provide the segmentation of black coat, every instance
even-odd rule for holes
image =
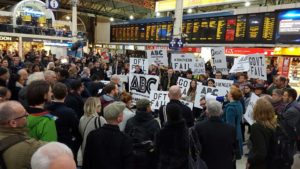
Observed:
[[[100,76],[101,79],[104,79],[105,78],[105,74],[103,69],[99,67],[100,68],[93,67],[95,68],[92,68],[90,72],[91,72],[91,76],[93,76],[95,74],[99,76]]]
[[[157,134],[156,145],[156,149],[158,156],[158,169],[188,169],[188,162],[189,146],[188,129],[185,124],[184,120],[181,120],[181,121],[173,123],[168,122],[162,130]]]
[[[132,169],[132,143],[130,139],[124,134],[120,131],[118,126],[116,125],[105,124],[104,126],[91,132],[90,133],[87,138],[85,150],[83,160],[83,169]]]
[[[265,127],[262,125],[258,123],[254,123],[251,127],[250,135],[250,139],[251,145],[249,154],[248,158],[248,162],[250,165],[250,169],[268,169],[267,165],[268,163],[269,156],[273,155],[269,153],[270,151],[270,146],[273,130]]]
[[[163,91],[167,91],[168,89],[169,78],[167,77],[169,76],[163,76],[161,79],[160,84],[161,86],[160,87]],[[177,84],[177,79],[179,78],[175,75],[172,75],[171,79],[170,80],[171,80],[170,84],[169,88],[170,87]]]
[[[65,104],[68,105],[66,106],[74,110],[75,111],[78,118],[79,120],[84,113],[83,106],[84,108],[84,101],[82,97],[78,94],[74,92],[75,93],[69,93],[66,98],[65,100]]]
[[[193,113],[189,107],[183,104],[178,100],[170,100],[170,102],[166,105],[168,106],[170,104],[176,104],[180,106],[181,108],[182,116],[186,122],[186,124],[189,128],[190,127],[194,126],[194,120],[195,122],[194,118]],[[163,127],[164,123],[165,124],[163,113],[163,107],[165,106],[161,106],[158,112],[159,114],[159,118]]]
[[[225,123],[218,117],[211,117],[207,120],[199,123],[195,125],[195,129],[197,133],[200,142],[202,146],[202,150],[201,157],[206,163],[209,169],[234,169],[234,163],[233,161],[234,157],[234,153],[237,146],[235,128]]]
[[[74,110],[68,107],[63,103],[56,102],[52,102],[52,103],[48,105],[46,109],[50,111],[51,114],[57,117],[57,120],[55,121],[56,125],[58,139],[57,141],[65,144],[72,150],[76,158],[76,155],[81,144],[82,140],[81,136],[78,129],[79,123],[79,121],[76,114]]]

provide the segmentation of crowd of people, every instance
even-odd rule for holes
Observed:
[[[100,54],[86,54],[81,58],[75,58],[69,57],[67,63],[44,51],[31,51],[21,59],[16,52],[1,52],[0,59],[0,144],[3,159],[0,164],[8,169],[21,169],[25,168],[40,169],[73,169],[77,167],[84,169],[186,169],[191,168],[191,161],[200,160],[210,169],[235,169],[237,160],[247,156],[247,169],[291,169],[293,162],[293,156],[300,147],[299,141],[300,131],[300,105],[297,100],[297,91],[289,86],[289,79],[277,74],[276,66],[268,66],[267,71],[267,80],[249,79],[246,72],[231,74],[226,76],[219,72],[213,73],[212,68],[208,62],[206,66],[206,75],[194,75],[191,70],[183,72],[175,71],[170,67],[163,67],[151,62],[148,72],[144,72],[140,66],[136,66],[134,73],[155,75],[161,77],[158,90],[167,91],[170,102],[156,110],[151,110],[151,102],[147,99],[140,99],[133,106],[133,98],[129,90],[129,82],[121,82],[118,74],[129,75],[129,58],[123,55],[117,55],[108,60],[103,59]],[[215,81],[211,78],[233,80],[234,84],[230,88],[228,94],[222,99],[209,99],[205,97],[195,101],[197,82],[215,88]],[[243,117],[250,102],[251,96],[256,94],[259,98],[253,108],[253,114],[254,124],[250,125]],[[184,77],[191,80],[187,96],[183,97],[181,89],[177,84],[178,77]],[[182,103],[182,99],[191,102],[199,102],[202,108],[190,108]],[[281,138],[285,139],[285,150],[279,149],[277,142]],[[249,152],[244,152],[245,143],[249,148]],[[248,140],[246,136],[247,131],[251,134]]]

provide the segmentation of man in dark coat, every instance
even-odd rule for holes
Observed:
[[[78,157],[76,155],[81,144],[82,139],[79,132],[78,128],[79,124],[79,120],[74,110],[66,106],[64,102],[65,99],[67,94],[67,86],[61,82],[57,82],[53,87],[53,89],[54,101],[47,106],[47,110],[49,110],[51,114],[57,117],[57,120],[55,121],[56,125],[58,140],[56,141],[66,144],[72,151],[74,155],[74,157]]]
[[[100,76],[101,79],[104,79],[104,71],[100,66],[100,64],[97,60],[94,64],[94,66],[91,70],[91,76],[93,76],[95,74],[99,76]]]
[[[154,157],[155,155],[151,147],[153,144],[155,137],[155,135],[159,132],[160,128],[158,121],[154,119],[153,115],[152,117],[151,102],[147,99],[141,99],[136,102],[136,109],[137,107],[136,115],[128,120],[126,124],[125,131],[126,134],[130,137],[131,137],[134,143],[134,148],[135,150],[141,152],[136,155],[134,155],[134,169],[151,169],[155,168],[155,159]],[[150,144],[141,144],[141,143],[146,141],[150,142],[148,143]]]
[[[234,155],[235,151],[237,148],[236,135],[235,128],[223,122],[220,117],[222,110],[222,104],[214,100],[208,100],[206,108],[207,108],[207,112],[209,116],[209,120],[199,123],[195,125],[195,130],[197,134],[202,147],[201,157],[206,163],[209,169],[234,169],[235,164]],[[220,144],[219,140],[222,140],[222,144]]]
[[[181,103],[180,98],[181,100],[181,91],[179,86],[175,85],[169,89],[168,97],[169,95],[170,101],[167,105],[166,104],[166,108],[164,108],[165,106],[161,106],[158,113],[159,113],[159,118],[161,122],[162,126],[166,123],[165,117],[166,117],[165,112],[164,114],[164,109],[168,110],[169,105],[173,105],[174,104],[179,105],[180,109],[182,113],[182,115],[185,121],[187,126],[190,127],[194,125],[194,117],[192,112],[190,108],[187,106]]]
[[[9,73],[8,69],[1,67],[0,68],[0,86],[7,87],[7,82],[9,78]]]
[[[104,126],[93,131],[88,135],[84,154],[83,161],[83,169],[132,169],[132,150],[133,146],[130,138],[120,131],[118,125],[123,119],[123,112],[126,107],[124,103],[120,102],[115,102],[110,104],[104,108],[104,117],[107,121],[108,124],[104,124]]]
[[[165,75],[161,78],[160,87],[163,91],[165,91],[169,90],[170,87],[177,84],[177,79],[178,77],[174,74],[174,70],[171,68],[169,68],[167,72],[167,75]]]
[[[78,118],[80,119],[81,117],[84,113],[83,106],[84,108],[84,101],[82,97],[81,98],[81,94],[84,90],[84,86],[81,81],[82,80],[75,80],[70,83],[71,89],[67,96],[65,100],[65,104],[70,108],[71,108],[75,111]]]

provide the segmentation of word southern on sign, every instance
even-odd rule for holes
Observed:
[[[174,70],[181,71],[187,71],[188,69],[193,70],[194,70],[195,60],[195,58],[193,54],[172,54],[172,66]]]
[[[135,74],[130,74],[129,77],[129,90],[132,94],[133,99],[133,103],[134,103],[138,100],[143,98],[148,99],[149,99],[151,91],[153,90],[157,90],[158,88],[159,82],[159,78],[160,77],[151,75]]]
[[[147,56],[149,63],[149,64],[156,63],[157,65],[161,65],[168,66],[168,63],[167,50],[163,49],[157,49],[159,50],[153,49],[155,50],[147,50]]]
[[[148,67],[149,69],[148,59],[138,58],[130,58],[130,73],[133,73],[135,70],[135,66],[138,65],[139,65],[145,74],[148,74]]]

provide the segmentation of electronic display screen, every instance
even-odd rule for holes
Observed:
[[[207,40],[210,41],[214,41],[216,40],[217,26],[217,19],[215,18],[210,18],[209,21],[209,26]]]
[[[161,41],[163,41],[167,40],[167,23],[162,23],[160,31],[159,30],[159,35],[161,39]]]
[[[202,20],[201,18],[200,31],[200,41],[206,41],[208,36],[209,24],[209,19],[205,18],[203,18]]]
[[[249,15],[248,24],[248,29],[247,33],[248,41],[253,42],[261,42],[262,40],[262,36],[263,20],[263,14],[251,14]]]
[[[200,23],[199,19],[195,19],[193,23],[193,29],[192,40],[193,42],[198,41],[199,37],[199,31]]]
[[[225,41],[228,42],[233,42],[235,37],[236,23],[236,18],[234,17],[229,17],[231,18],[227,18],[226,29]]]
[[[225,40],[226,26],[226,18],[224,17],[219,17],[218,20],[217,30],[216,37],[216,41],[221,42],[223,42]]]
[[[190,41],[192,37],[193,25],[193,21],[191,20],[187,20],[186,24],[187,22],[186,27],[186,33],[187,37],[185,39],[186,41]]]
[[[146,27],[146,39],[145,37],[146,41],[149,41],[150,39],[151,33],[151,29],[152,27],[149,23]]]
[[[276,37],[276,41],[280,43],[300,43],[300,9],[290,9],[292,10],[288,10],[279,12],[278,17],[278,27]]]
[[[244,41],[246,37],[246,33],[247,17],[246,15],[238,15],[237,18],[236,30],[235,35],[235,41],[239,41],[242,42]]]

